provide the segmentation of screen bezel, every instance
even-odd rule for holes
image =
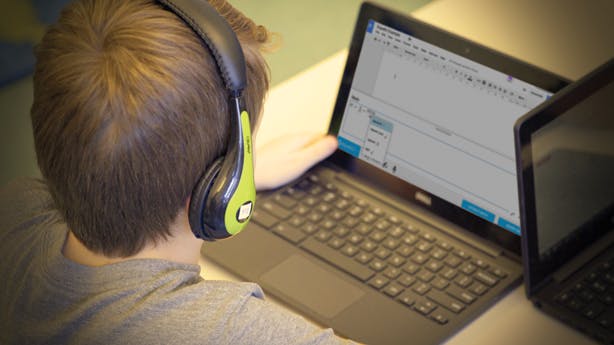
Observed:
[[[381,7],[372,3],[364,2],[361,7],[350,46],[348,57],[341,82],[339,93],[334,108],[329,133],[336,136],[339,130],[342,118],[350,91],[369,19],[378,22],[461,56],[472,60],[529,83],[553,93],[557,92],[570,82],[566,79],[476,43],[413,18]],[[382,189],[429,211],[483,238],[496,243],[503,249],[519,257],[521,253],[520,237],[465,210],[460,207],[387,173],[338,149],[330,161],[355,175],[365,178]],[[416,191],[429,196],[431,201],[429,205],[415,201]]]
[[[606,217],[596,217],[569,236],[566,243],[559,246],[557,250],[544,257],[540,256],[538,236],[534,176],[532,160],[532,134],[580,103],[594,93],[614,80],[614,59],[612,59],[575,83],[570,85],[561,91],[552,98],[517,120],[514,131],[515,138],[518,184],[520,203],[522,245],[526,292],[529,297],[533,296],[548,279],[554,271],[572,258],[604,234],[602,230],[607,228],[610,219]],[[602,214],[612,213],[613,204]]]

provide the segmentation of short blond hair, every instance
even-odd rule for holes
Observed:
[[[57,24],[50,27],[36,50],[37,62],[34,77],[34,100],[31,113],[38,164],[58,208],[72,232],[92,251],[114,257],[124,257],[136,254],[147,244],[168,237],[170,224],[184,206],[196,181],[210,163],[225,151],[229,121],[227,95],[212,57],[200,39],[176,16],[151,0],[80,0],[72,3],[63,11]],[[211,4],[224,16],[236,32],[245,54],[247,66],[247,87],[244,93],[247,109],[256,123],[269,83],[268,69],[260,51],[269,38],[267,32],[223,0],[211,0]]]

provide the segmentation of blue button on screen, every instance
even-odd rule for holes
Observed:
[[[353,156],[357,158],[359,157],[361,148],[359,145],[339,135],[338,140],[338,146],[340,150],[344,151]]]
[[[489,221],[490,222],[494,222],[495,216],[493,213],[486,210],[466,200],[462,200],[462,208],[465,209],[474,214]]]

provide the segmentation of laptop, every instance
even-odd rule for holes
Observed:
[[[360,9],[330,126],[330,133],[337,136],[340,145],[337,152],[296,181],[275,191],[259,194],[250,227],[231,240],[204,244],[203,255],[246,280],[257,282],[265,291],[314,321],[332,328],[340,335],[371,344],[436,344],[445,340],[481,313],[520,282],[522,273],[513,129],[516,119],[545,100],[568,83],[562,78],[412,18],[366,2]]]
[[[614,109],[614,59],[611,60],[563,90],[543,105],[519,119],[515,127],[515,135],[518,159],[518,182],[521,203],[522,239],[526,295],[538,308],[604,343],[614,344]]]

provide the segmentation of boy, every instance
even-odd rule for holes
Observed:
[[[214,61],[202,42],[177,16],[150,0],[77,0],[64,11],[58,23],[49,29],[37,50],[37,63],[34,79],[34,100],[31,112],[38,163],[45,181],[21,180],[11,184],[2,192],[0,215],[1,290],[0,305],[1,344],[193,344],[343,344],[330,330],[321,330],[301,318],[265,303],[260,288],[254,284],[202,281],[197,263],[202,242],[191,232],[186,210],[193,186],[205,168],[225,151],[229,122],[227,97]],[[255,124],[268,86],[267,68],[260,52],[269,35],[264,28],[255,24],[223,0],[211,0],[211,4],[226,18],[240,40],[247,63],[247,87],[244,91],[246,107]],[[272,188],[286,182],[335,149],[334,139],[324,138],[312,142],[296,139],[293,146],[284,146],[291,164],[267,168],[256,165],[256,186]],[[261,152],[259,162],[284,161],[283,155],[272,158]]]

